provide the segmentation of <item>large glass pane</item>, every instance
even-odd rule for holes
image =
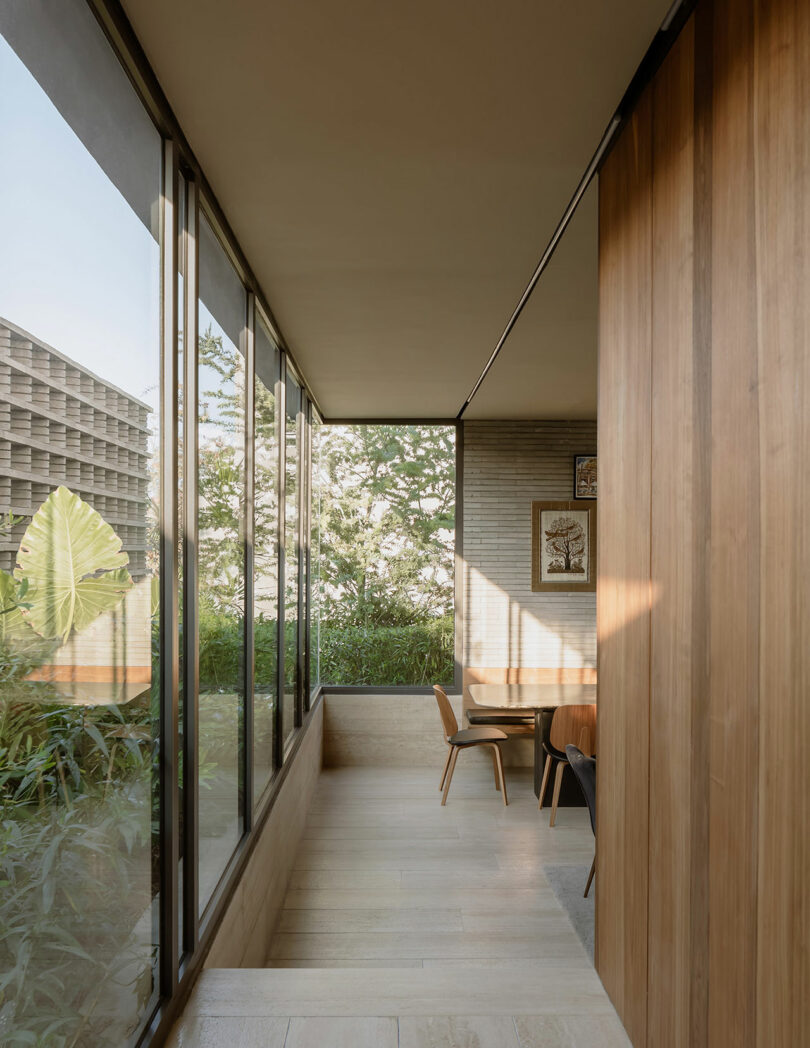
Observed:
[[[279,452],[276,389],[280,376],[279,352],[261,319],[257,316],[255,343],[256,351],[255,400],[255,490],[254,539],[254,629],[255,661],[254,682],[254,804],[272,777],[273,765],[276,701],[278,686],[278,477]]]
[[[184,686],[185,664],[184,640],[186,615],[184,590],[185,560],[187,551],[185,509],[186,475],[184,453],[185,448],[186,396],[185,370],[188,358],[184,317],[188,244],[187,231],[188,190],[186,181],[181,175],[178,180],[178,263],[177,286],[178,316],[177,406],[177,466],[178,606],[179,691],[178,700],[179,728],[178,781],[180,803],[179,810],[179,856],[178,879],[178,949],[181,957],[184,951],[183,926],[184,853],[185,846],[184,835],[185,810],[184,795],[184,756],[185,690]]]
[[[0,1041],[3,1045],[104,1046],[128,1045],[155,1000],[157,954],[156,726],[159,707],[158,558],[160,349],[158,213],[162,144],[85,2],[64,0],[58,4],[0,4],[0,230],[0,886]]]
[[[323,428],[321,420],[313,408],[310,430],[311,436],[311,499],[310,522],[309,635],[310,688],[313,693],[321,682],[320,667],[321,589],[321,538],[322,516],[322,440]]]
[[[322,684],[386,686],[452,683],[454,673],[455,428],[451,426],[391,425],[324,426],[321,432],[320,567],[322,586],[319,662]]]
[[[286,456],[285,479],[285,643],[283,703],[282,712],[283,739],[285,748],[295,728],[295,710],[298,686],[298,610],[300,547],[299,532],[299,507],[302,393],[301,387],[288,371],[286,382],[286,436],[285,440]]]
[[[245,457],[245,363],[241,346],[246,309],[244,288],[207,221],[201,215],[199,232],[198,377],[199,403],[198,487],[199,611],[199,908],[203,911],[242,833],[243,708],[245,659],[244,628],[245,572],[244,525],[246,498]]]

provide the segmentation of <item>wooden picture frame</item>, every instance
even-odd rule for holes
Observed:
[[[573,499],[578,500],[582,499],[595,500],[597,496],[597,485],[598,481],[597,470],[597,453],[577,454],[573,456]]]
[[[596,538],[597,514],[595,500],[532,501],[532,573],[531,588],[533,592],[596,592],[597,548]]]

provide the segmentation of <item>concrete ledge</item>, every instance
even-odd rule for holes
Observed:
[[[244,872],[234,892],[205,961],[205,968],[261,967],[265,963],[271,938],[283,906],[289,880],[321,769],[323,744],[323,702],[313,712],[303,730],[306,734],[275,799],[272,808]]]
[[[324,701],[324,766],[362,766],[435,767],[440,776],[447,751],[435,696],[415,693],[394,695],[362,693],[352,694],[326,695]],[[516,736],[503,744],[504,763],[508,766],[533,767],[533,738],[525,736]],[[461,695],[451,695],[450,699],[460,727],[466,726],[463,716]],[[490,762],[489,752],[468,753],[467,759]]]

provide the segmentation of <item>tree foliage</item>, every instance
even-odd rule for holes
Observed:
[[[321,483],[320,561],[323,620],[337,626],[402,626],[429,621],[452,612],[455,503],[455,436],[451,427],[389,424],[322,427],[318,477]]]

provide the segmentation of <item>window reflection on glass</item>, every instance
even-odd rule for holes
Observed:
[[[0,552],[0,1034],[1,1043],[117,1047],[129,1042],[155,1000],[157,952],[156,728],[159,698],[158,532],[160,363],[158,206],[162,144],[86,4],[0,7],[0,120],[4,161],[0,168]]]
[[[184,825],[184,765],[183,732],[185,708],[184,673],[184,612],[183,585],[186,550],[185,534],[186,530],[184,498],[186,486],[184,455],[184,429],[186,393],[185,387],[186,341],[184,326],[185,304],[185,276],[187,268],[186,212],[188,197],[186,180],[181,176],[178,180],[178,274],[177,299],[178,307],[177,414],[177,470],[178,600],[178,646],[179,656],[178,705],[179,727],[178,782],[180,803],[179,808],[179,855],[178,878],[178,944],[179,956],[183,955]]]
[[[256,373],[255,380],[255,490],[254,539],[254,628],[255,660],[253,708],[254,804],[258,799],[272,776],[273,766],[276,698],[278,686],[277,669],[278,626],[278,524],[277,484],[279,453],[276,390],[280,372],[279,353],[261,319],[257,317],[255,340]]]
[[[321,521],[322,509],[321,505],[322,485],[321,469],[322,465],[322,422],[313,408],[311,426],[311,471],[310,538],[309,620],[309,648],[310,688],[312,692],[320,683],[320,658],[321,572]]]
[[[198,486],[199,626],[199,908],[203,911],[241,836],[242,740],[245,654],[244,621],[245,582],[244,521],[246,498],[245,467],[245,361],[240,346],[245,314],[245,290],[206,220],[201,215],[199,235],[198,374],[199,405]]]
[[[300,386],[288,372],[286,380],[286,419],[285,514],[285,638],[284,683],[282,712],[283,739],[285,748],[295,728],[295,710],[298,685],[298,620],[299,568],[300,559],[299,536],[300,439],[302,398]]]

